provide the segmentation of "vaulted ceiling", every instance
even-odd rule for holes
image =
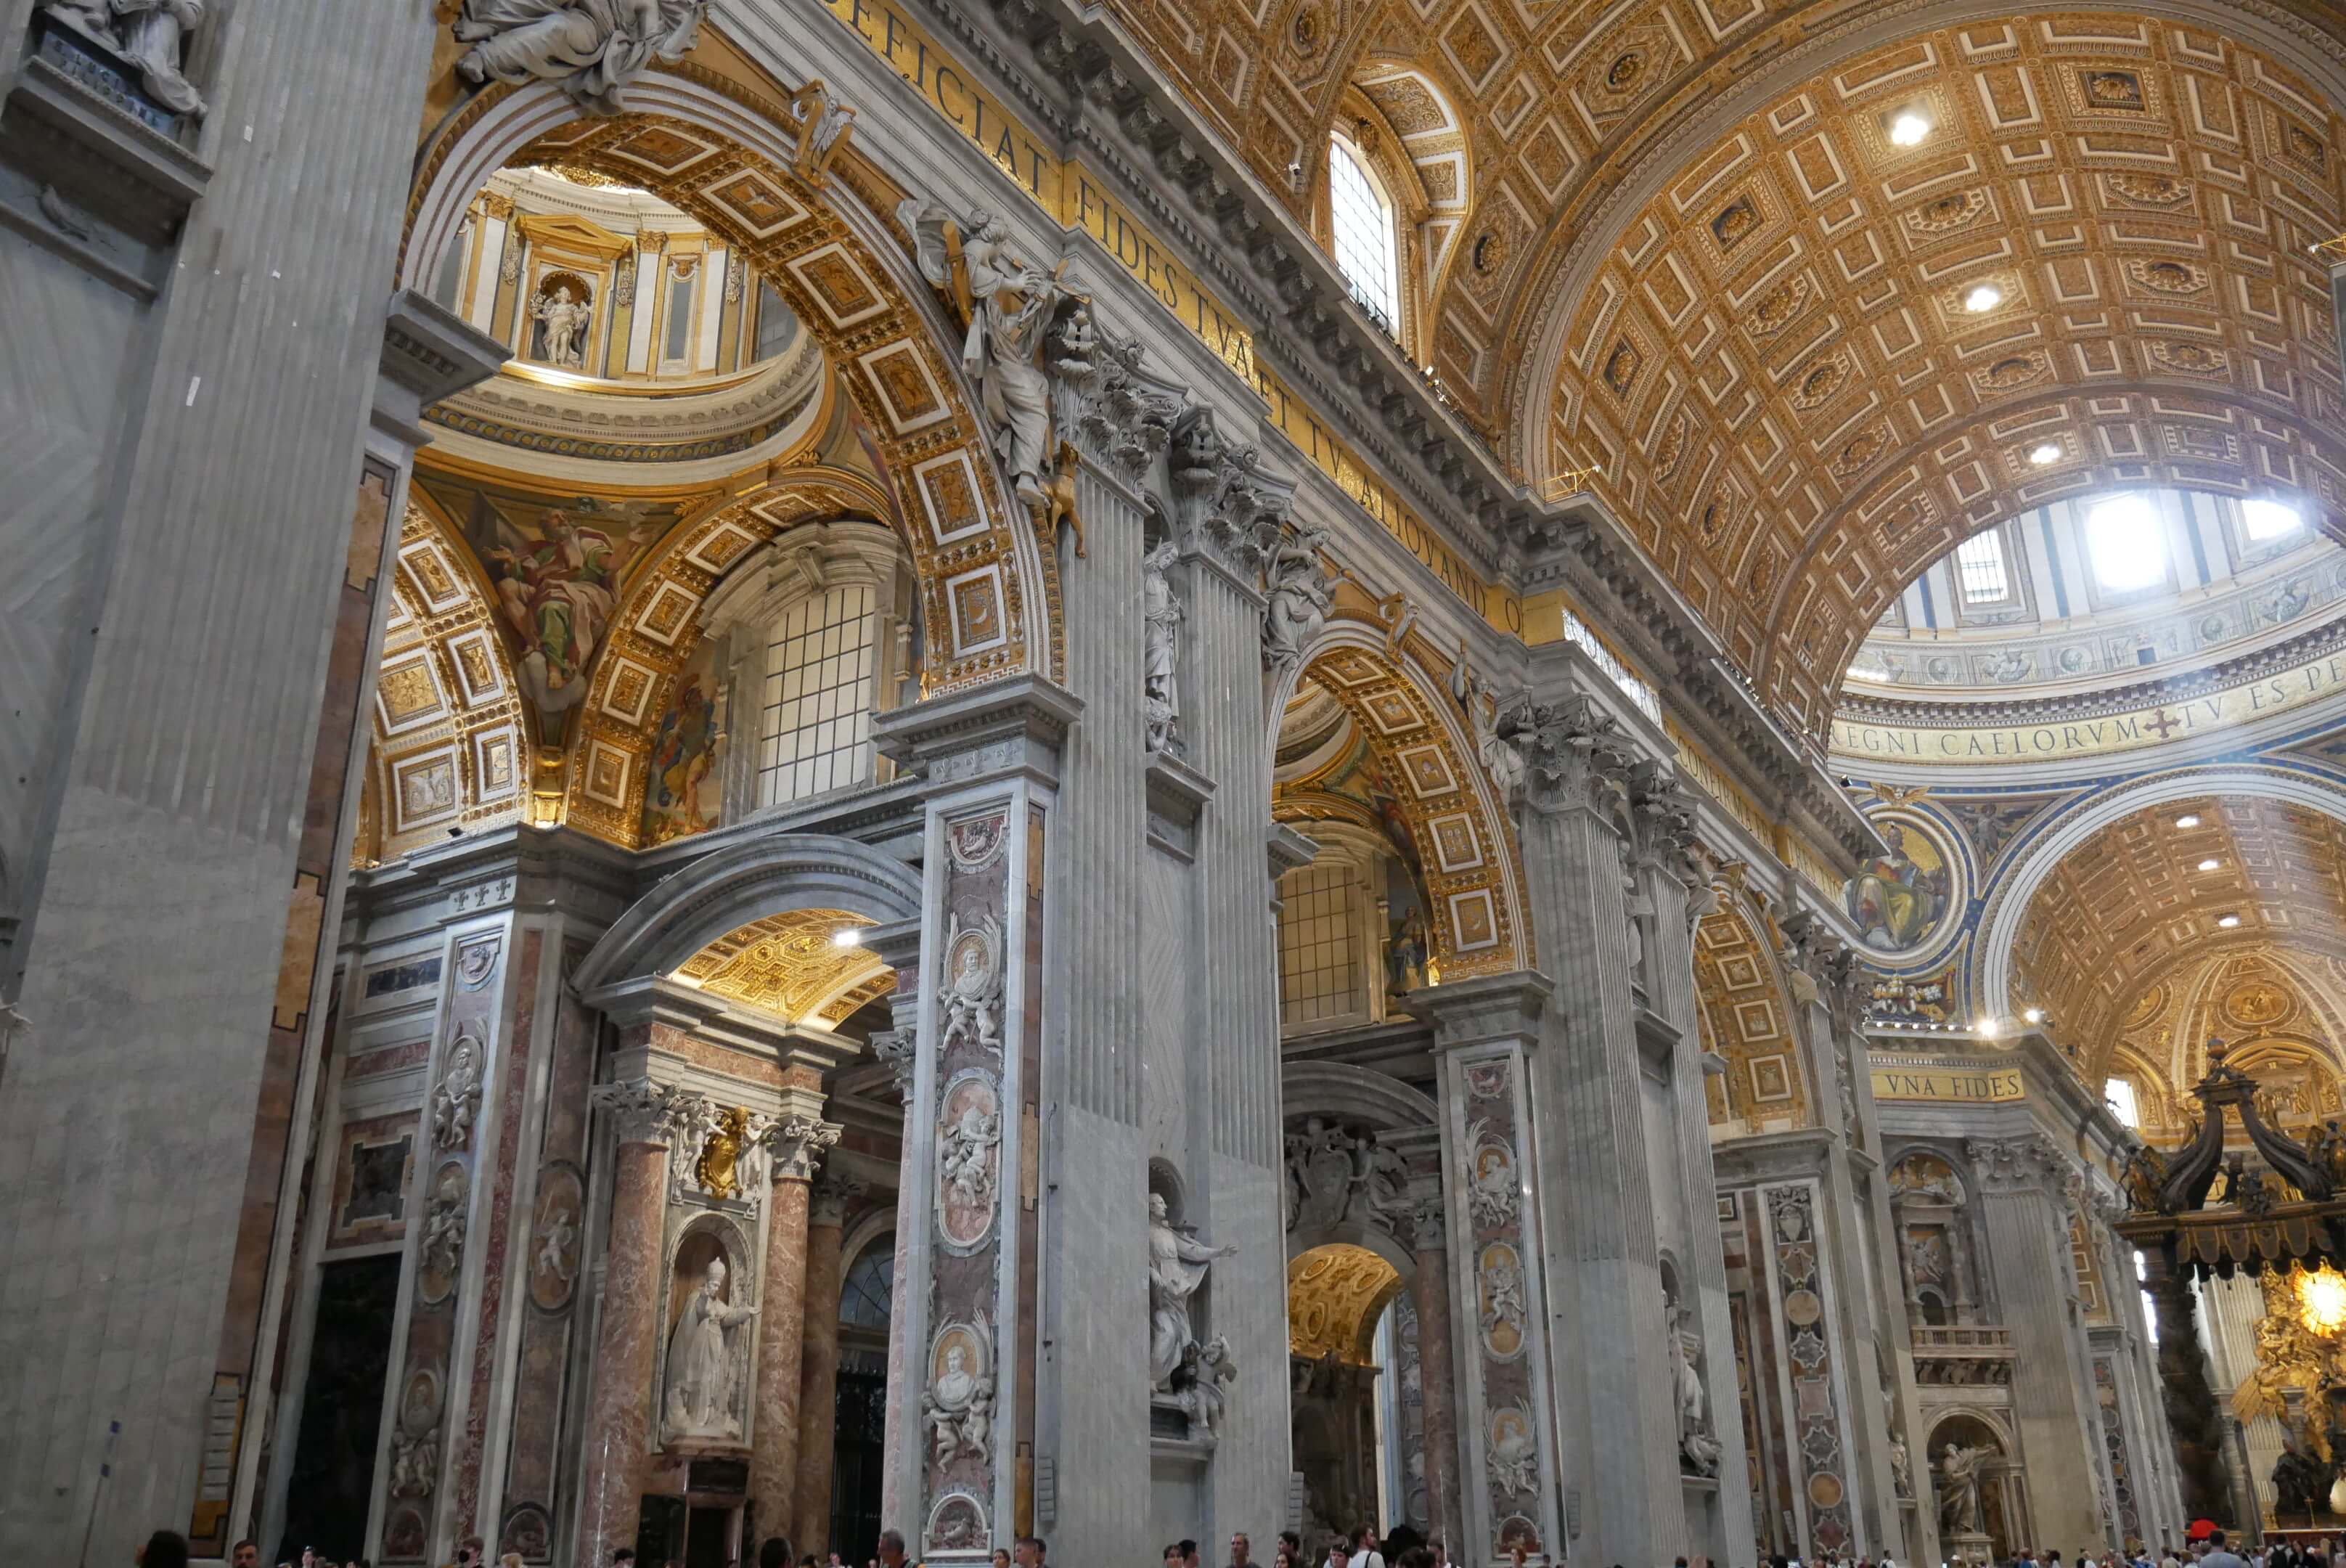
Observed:
[[[1964,535],[2017,508],[2111,484],[2154,483],[2310,498],[2334,526],[2345,489],[2337,341],[2326,272],[2309,249],[2346,229],[2346,122],[2297,63],[2320,56],[2346,76],[2346,11],[2201,0],[2199,25],[2122,11],[2027,12],[1931,25],[1937,6],[1670,0],[1612,6],[1574,0],[1223,0],[1209,5],[1111,0],[1158,61],[1283,199],[1307,211],[1321,188],[1289,169],[1317,170],[1346,85],[1362,82],[1396,135],[1456,120],[1472,197],[1437,251],[1430,341],[1414,346],[1529,480],[1597,464],[1594,488],[1688,597],[1782,715],[1815,733],[1828,722],[1841,668],[1902,585]],[[1912,110],[1933,127],[1915,145],[1892,140],[1892,118]],[[1992,308],[1965,308],[1980,284],[1997,291]]]
[[[2253,797],[2212,796],[2148,808],[2106,829],[2066,858],[2034,898],[2014,952],[2024,993],[2050,1015],[2055,1036],[2079,1048],[2089,1068],[2100,1064],[2122,1030],[2157,1016],[2186,971],[2218,952],[2271,953],[2308,960],[2346,957],[2346,822],[2301,807]]]

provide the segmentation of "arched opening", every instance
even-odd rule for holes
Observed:
[[[1291,1254],[1288,1268],[1294,1465],[1304,1481],[1302,1527],[1308,1543],[1317,1543],[1369,1522],[1379,1524],[1381,1533],[1406,1519],[1406,1462],[1401,1431],[1396,1305],[1403,1299],[1404,1278],[1386,1257],[1366,1247],[1335,1241]]]
[[[828,1541],[845,1563],[866,1563],[876,1554],[882,1518],[882,1495],[887,1420],[886,1365],[895,1268],[895,1239],[892,1230],[863,1241],[842,1273],[840,1308],[840,1350]]]
[[[1939,1538],[1951,1561],[2004,1561],[2030,1541],[2025,1471],[2013,1459],[2007,1438],[1984,1417],[1959,1412],[1943,1418],[1930,1429],[1926,1447],[1940,1510]]]
[[[1331,137],[1328,155],[1331,249],[1356,304],[1385,332],[1398,340],[1402,337],[1402,285],[1397,208],[1364,153],[1344,136]]]

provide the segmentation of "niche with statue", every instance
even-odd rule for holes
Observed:
[[[757,1316],[755,1252],[750,1237],[727,1217],[709,1214],[688,1223],[672,1246],[659,1363],[658,1431],[661,1448],[672,1452],[746,1452],[750,1438],[752,1359]]]

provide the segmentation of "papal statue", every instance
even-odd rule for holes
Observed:
[[[1236,1253],[1234,1246],[1218,1248],[1206,1246],[1173,1227],[1164,1196],[1155,1192],[1149,1195],[1149,1292],[1151,1317],[1150,1369],[1152,1389],[1167,1389],[1186,1351],[1197,1343],[1191,1321],[1188,1300],[1204,1283],[1209,1262]]]
[[[727,1270],[722,1259],[711,1259],[701,1288],[688,1300],[673,1330],[668,1358],[663,1415],[668,1436],[740,1437],[741,1421],[738,1408],[740,1364],[728,1343],[726,1330],[757,1316],[757,1307],[730,1305],[724,1298]]]

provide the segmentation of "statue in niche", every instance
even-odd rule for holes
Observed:
[[[205,102],[181,72],[186,47],[205,19],[204,0],[47,0],[46,12],[122,58],[136,69],[146,95],[176,114],[199,119],[207,110]]]
[[[1892,1475],[1894,1493],[1901,1499],[1912,1499],[1913,1495],[1909,1452],[1902,1436],[1893,1436],[1889,1445],[1889,1456]]]
[[[1167,1390],[1187,1350],[1197,1343],[1191,1322],[1189,1300],[1204,1283],[1211,1261],[1236,1254],[1236,1247],[1211,1247],[1174,1228],[1163,1194],[1151,1192],[1148,1198],[1149,1237],[1150,1370],[1152,1390]]]
[[[1526,763],[1515,748],[1499,735],[1497,727],[1498,703],[1489,686],[1474,672],[1468,658],[1466,639],[1462,636],[1451,676],[1451,690],[1466,715],[1479,760],[1503,803],[1511,801],[1526,777]]]
[[[656,60],[674,64],[693,49],[708,0],[464,0],[452,31],[458,40],[474,46],[457,61],[456,70],[465,80],[477,84],[493,79],[519,85],[536,79],[555,81],[587,115],[614,116],[625,111],[618,89]]]
[[[994,1393],[989,1319],[981,1311],[971,1322],[948,1324],[938,1335],[932,1350],[930,1375],[922,1400],[923,1418],[929,1430],[935,1461],[942,1466],[966,1453],[982,1463],[991,1455],[990,1428]]]
[[[536,325],[536,347],[539,359],[557,368],[576,371],[584,370],[586,335],[593,315],[591,303],[574,296],[569,283],[556,283],[550,296],[545,290],[534,294],[528,303],[528,313]]]
[[[1409,908],[1393,922],[1386,948],[1387,990],[1390,996],[1402,996],[1424,985],[1429,939],[1423,911],[1413,901]]]
[[[1177,682],[1178,642],[1186,611],[1168,575],[1178,556],[1178,549],[1169,538],[1151,547],[1143,558],[1145,643],[1144,695],[1147,715],[1147,749],[1151,753],[1178,749],[1179,708]]]
[[[459,1033],[451,1046],[448,1066],[433,1097],[434,1148],[468,1148],[482,1095],[482,1077],[475,1044],[470,1034]]]
[[[1319,635],[1331,606],[1331,596],[1320,555],[1329,538],[1329,530],[1318,524],[1298,522],[1291,532],[1281,531],[1270,545],[1264,570],[1266,599],[1263,636],[1265,663],[1278,676],[1300,664],[1305,649]]]
[[[758,1316],[759,1308],[731,1304],[726,1299],[727,1267],[721,1258],[711,1258],[700,1288],[688,1299],[672,1331],[666,1373],[664,1413],[668,1435],[740,1438],[742,1429],[740,1403],[741,1360],[728,1339],[727,1331]]]
[[[980,209],[963,221],[941,204],[911,199],[899,205],[897,219],[913,238],[915,260],[926,280],[947,294],[965,325],[962,367],[978,387],[993,447],[1010,476],[1016,494],[1032,510],[1048,505],[1045,464],[1051,447],[1050,379],[1042,363],[1045,336],[1061,310],[1079,303],[1082,298],[1065,283],[1066,260],[1048,274],[1011,250],[1007,228],[997,216]]]
[[[833,97],[821,77],[811,78],[790,97],[789,107],[800,122],[794,163],[798,173],[819,190],[828,184],[830,167],[850,144],[857,111]]]
[[[1669,1319],[1666,1329],[1670,1357],[1674,1402],[1677,1410],[1682,1459],[1691,1474],[1716,1475],[1720,1448],[1710,1430],[1707,1408],[1707,1397],[1699,1372],[1704,1347],[1690,1308],[1681,1301],[1668,1302]]]
[[[1977,1534],[1980,1529],[1980,1471],[1990,1451],[1984,1448],[1952,1443],[1939,1456],[1941,1526],[1948,1534]]]

